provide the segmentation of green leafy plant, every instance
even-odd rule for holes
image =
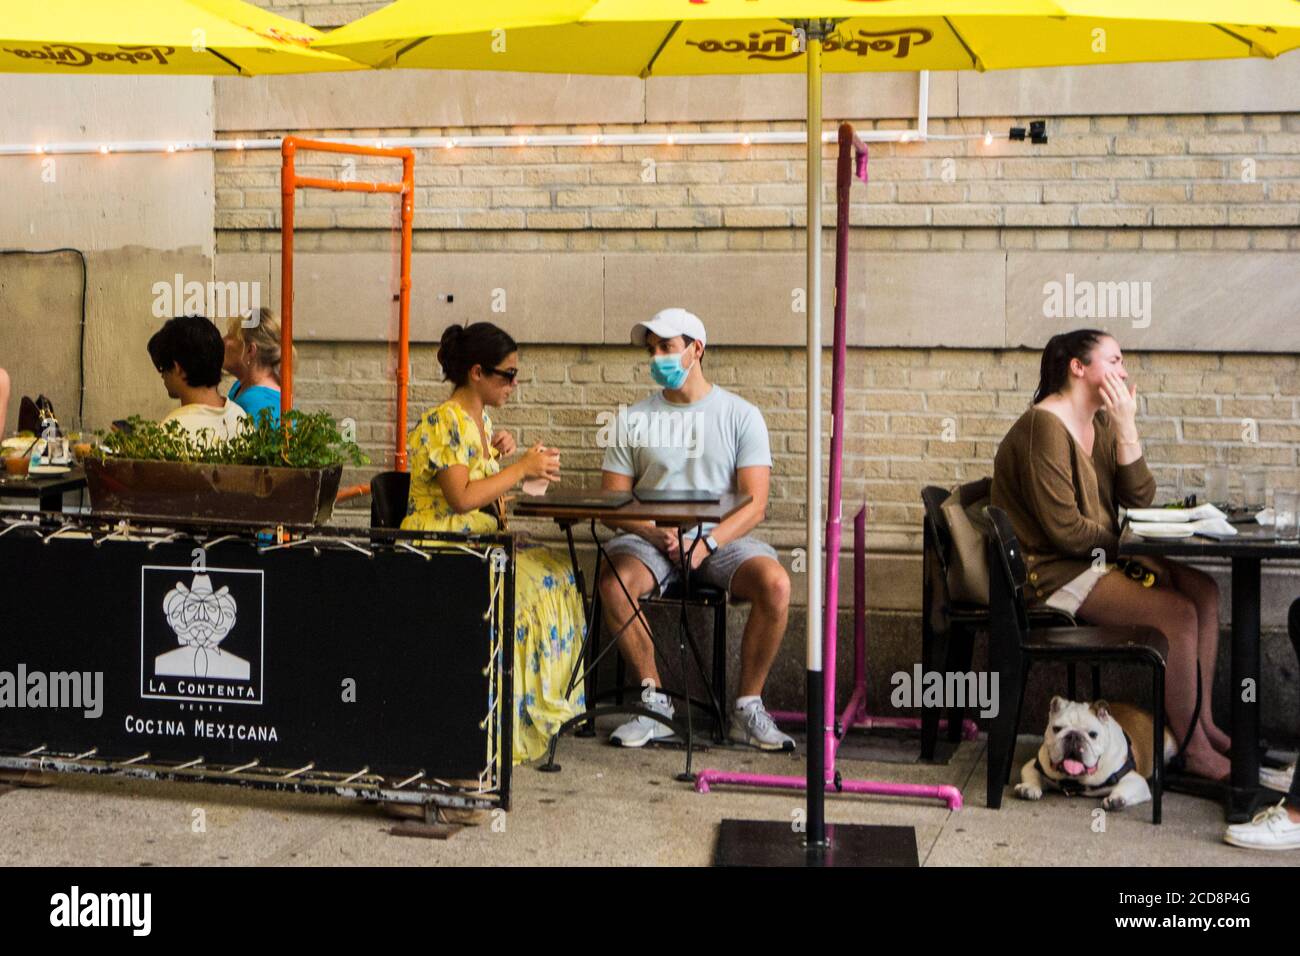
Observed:
[[[99,442],[91,454],[102,457],[211,464],[236,464],[319,469],[347,463],[357,466],[369,464],[370,460],[354,442],[344,437],[329,412],[304,413],[293,409],[284,414],[284,425],[275,422],[269,410],[262,410],[256,419],[247,420],[237,435],[228,440],[196,438],[176,422],[160,423],[134,416],[128,419],[129,431],[98,432]]]

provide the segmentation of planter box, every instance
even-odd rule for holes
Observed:
[[[307,526],[327,523],[331,516],[340,481],[342,465],[321,470],[247,465],[223,465],[89,457],[84,463],[92,512],[164,519],[206,519],[267,525],[282,524]]]

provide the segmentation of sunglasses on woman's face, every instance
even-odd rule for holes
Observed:
[[[487,372],[493,374],[503,377],[509,382],[514,383],[519,371],[517,368],[513,369],[499,369],[494,367],[486,369]]]

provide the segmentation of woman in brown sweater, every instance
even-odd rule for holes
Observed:
[[[1199,719],[1185,752],[1188,771],[1215,780],[1228,779],[1230,738],[1214,724],[1209,707],[1219,633],[1219,592],[1213,579],[1197,569],[1166,559],[1142,559],[1157,575],[1156,587],[1146,588],[1109,564],[1116,556],[1119,528],[1117,508],[1150,506],[1156,487],[1143,455],[1135,421],[1136,387],[1128,385],[1119,343],[1105,332],[1086,329],[1052,336],[1043,352],[1039,385],[1031,408],[1018,419],[997,449],[990,502],[1006,511],[1020,540],[1028,569],[1027,601],[1063,609],[1092,624],[1144,624],[1162,631],[1169,643],[1165,705],[1171,729],[1182,741],[1192,720],[1196,702],[1197,664],[1200,660],[1203,702]]]

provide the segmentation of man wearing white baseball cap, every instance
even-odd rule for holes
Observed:
[[[598,581],[607,631],[620,634],[620,650],[638,682],[661,686],[652,639],[622,587],[638,598],[659,593],[679,575],[683,550],[689,554],[691,579],[727,590],[734,599],[751,603],[751,609],[743,634],[738,695],[731,718],[731,739],[765,750],[794,750],[794,740],[779,730],[761,701],[762,688],[786,630],[791,582],[772,547],[749,534],[765,518],[772,462],[767,428],[760,411],[746,400],[706,380],[702,365],[707,336],[700,318],[681,308],[667,308],[631,328],[631,344],[646,348],[652,378],[662,389],[623,412],[630,427],[619,427],[616,438],[606,443],[601,486],[607,490],[732,492],[751,496],[752,502],[720,523],[703,525],[696,545],[693,531],[681,533],[646,522],[608,522],[622,532],[606,546],[613,566]],[[667,725],[640,715],[615,730],[610,741],[623,747],[637,747],[674,733]],[[648,708],[669,717],[674,715],[668,696],[656,690],[649,695]]]

